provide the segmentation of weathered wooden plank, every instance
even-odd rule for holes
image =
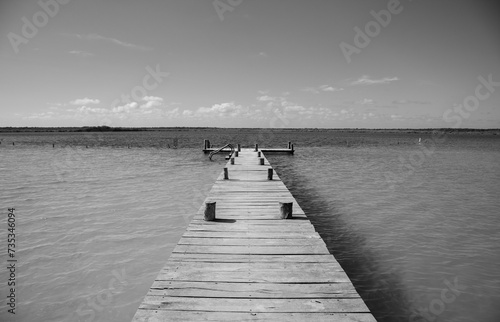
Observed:
[[[324,274],[319,271],[314,271],[309,274],[319,274],[317,275],[307,275],[310,273],[293,274],[280,271],[271,270],[258,272],[252,271],[246,273],[225,271],[201,271],[178,272],[160,272],[156,280],[168,280],[191,281],[217,282],[254,283],[346,283],[351,282],[344,272],[332,271],[326,271]],[[299,280],[301,275],[306,277]]]
[[[275,298],[318,298],[359,298],[358,294],[351,283],[292,284],[280,283],[240,283],[200,282],[165,281],[155,281],[147,295],[154,296],[198,297],[229,298],[266,298],[270,299]]]
[[[295,233],[287,231],[283,231],[279,234],[271,233],[260,232],[238,231],[225,232],[213,231],[204,231],[193,230],[187,231],[183,234],[183,237],[215,238],[236,239],[242,238],[251,239],[281,239],[279,238],[288,239],[297,239],[301,240],[313,238],[316,239],[321,238],[316,232],[304,233]]]
[[[226,223],[222,222],[223,219],[219,219],[211,224],[207,222],[208,223],[198,224],[194,223],[189,225],[186,230],[222,231],[228,232],[231,231],[253,231],[270,232],[268,233],[274,232],[279,233],[285,231],[294,233],[298,232],[309,233],[315,232],[314,228],[302,227],[296,227],[288,225],[253,225],[249,224],[243,225],[244,224],[238,225],[232,222]],[[221,225],[217,225],[217,223],[222,223]]]
[[[266,220],[268,223],[270,219],[274,221],[282,219],[274,212],[265,213],[261,213],[257,211],[217,211],[218,217],[220,219],[231,219],[252,221],[257,220]],[[192,219],[201,220],[203,219],[203,215],[201,214],[191,215]],[[306,219],[305,214],[300,214],[294,213],[294,218],[301,218]]]
[[[212,321],[217,322],[251,321],[256,322],[270,321],[277,322],[303,322],[307,321],[322,322],[377,322],[370,313],[334,313],[312,312],[305,313],[301,312],[292,313],[282,312],[278,313],[256,312],[213,312],[199,311],[159,310],[139,309],[136,314],[132,322],[141,322],[139,321],[156,322],[172,321],[183,322]]]
[[[168,262],[162,269],[163,271],[178,270],[190,270],[194,271],[198,270],[215,271],[255,271],[278,270],[295,270],[299,272],[303,275],[306,272],[318,270],[339,271],[343,271],[341,267],[338,263],[332,263],[328,264],[308,262],[285,262],[277,260],[274,262],[250,262],[252,261],[233,263],[214,262],[208,263],[200,262],[196,263],[196,262],[185,263],[181,261],[173,262]]]
[[[296,312],[314,312],[335,313],[356,312],[360,313],[369,311],[364,303],[362,299],[274,299],[271,301],[268,299],[240,299],[230,298],[222,300],[215,298],[198,298],[176,297],[148,296],[144,297],[147,304],[141,304],[140,308],[144,309],[161,310],[189,310],[213,312],[287,312],[291,313]]]
[[[300,227],[309,228],[310,224],[306,217],[295,217],[288,220],[283,220],[276,218],[276,215],[273,215],[274,218],[264,219],[239,219],[234,221],[235,224],[240,225],[274,225],[282,227],[284,229],[288,226],[293,226],[297,228]],[[217,224],[217,221],[221,221],[225,219],[218,216],[217,219],[212,222],[206,223],[203,219],[199,218],[193,218],[191,224],[195,225],[198,224]]]
[[[204,262],[221,262],[225,263],[240,262],[294,262],[303,263],[307,262],[316,263],[325,263],[329,264],[337,262],[331,254],[298,255],[275,255],[269,254],[265,255],[247,254],[221,254],[185,253],[172,253],[168,261]]]
[[[329,254],[329,253],[325,245],[305,245],[289,247],[277,246],[222,246],[188,245],[177,245],[172,252],[177,253],[192,253],[233,254],[275,254],[273,255],[301,254],[305,255],[310,254]]]
[[[286,271],[278,270],[265,270],[259,271],[239,270],[231,271],[227,270],[223,271],[213,270],[186,269],[175,271],[170,270],[166,271],[162,270],[159,274],[156,280],[200,281],[211,282],[268,283],[334,283],[351,282],[343,271],[338,271],[334,269],[320,268],[322,269],[314,269],[309,272]]]
[[[187,237],[183,236],[178,243],[180,245],[208,245],[215,246],[220,245],[241,246],[245,245],[264,246],[301,246],[305,245],[309,246],[323,244],[325,243],[320,239],[306,239],[302,238],[302,239],[295,238],[291,239],[285,238],[268,238],[264,239],[250,238],[207,238]]]

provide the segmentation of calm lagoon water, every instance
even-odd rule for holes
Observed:
[[[217,146],[230,142],[249,146],[256,141],[262,146],[284,146],[287,141],[295,142],[295,156],[270,155],[269,159],[348,274],[378,321],[500,321],[500,315],[500,162],[500,138],[493,136],[452,135],[443,137],[437,144],[426,140],[432,136],[412,133],[295,132],[265,132],[257,130],[180,130],[176,131],[105,133],[0,133],[0,187],[2,267],[6,266],[7,208],[16,208],[16,315],[7,314],[6,300],[0,301],[0,321],[130,321],[147,291],[226,162],[220,155],[211,162],[200,150],[205,137]],[[0,298],[7,299],[7,269],[0,269]],[[175,138],[179,147],[173,150]]]

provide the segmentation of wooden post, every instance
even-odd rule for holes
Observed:
[[[233,165],[234,165],[235,160],[233,159],[235,158],[231,158],[230,160],[230,164]]]
[[[206,203],[205,201],[204,220],[207,221],[213,221],[215,220],[216,212],[216,202],[212,201],[207,201]]]
[[[228,169],[226,166],[224,169],[224,178],[225,180],[229,179],[228,174]]]
[[[272,168],[268,168],[268,180],[273,180],[273,170]]]
[[[238,157],[239,156],[239,152],[237,151],[235,151],[235,157]]]
[[[259,150],[257,156],[258,157],[260,158],[261,156],[261,152]]]
[[[291,219],[293,215],[292,214],[293,203],[291,202],[279,202],[280,212],[280,218],[283,219]]]
[[[264,158],[260,158],[260,165],[264,165]]]
[[[288,149],[291,149],[291,142],[288,142]]]
[[[255,144],[255,151],[258,151],[258,144]]]
[[[237,152],[240,152],[241,150],[241,145],[239,144],[237,144]]]

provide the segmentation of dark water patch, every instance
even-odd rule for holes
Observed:
[[[270,160],[278,174],[307,215],[326,244],[329,251],[335,257],[349,277],[358,292],[372,313],[378,321],[397,322],[408,320],[410,312],[408,312],[409,302],[402,279],[402,274],[395,269],[387,270],[380,264],[378,255],[367,244],[367,240],[361,235],[353,224],[344,220],[344,215],[335,205],[323,199],[310,179],[302,174],[303,170],[293,161],[293,157],[285,156],[269,156]]]

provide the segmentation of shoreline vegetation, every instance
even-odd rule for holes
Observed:
[[[434,131],[444,132],[448,134],[471,134],[494,135],[500,135],[500,129],[486,129],[464,128],[424,128],[420,129],[406,128],[385,128],[379,129],[357,128],[230,128],[208,127],[121,127],[99,126],[85,126],[81,127],[0,127],[0,133],[39,132],[110,132],[169,131],[205,131],[220,130],[225,131],[236,130],[240,131],[243,130],[253,131],[257,130],[261,131],[286,132],[296,131],[303,132],[338,132],[361,133],[423,133],[421,134],[431,133]]]

